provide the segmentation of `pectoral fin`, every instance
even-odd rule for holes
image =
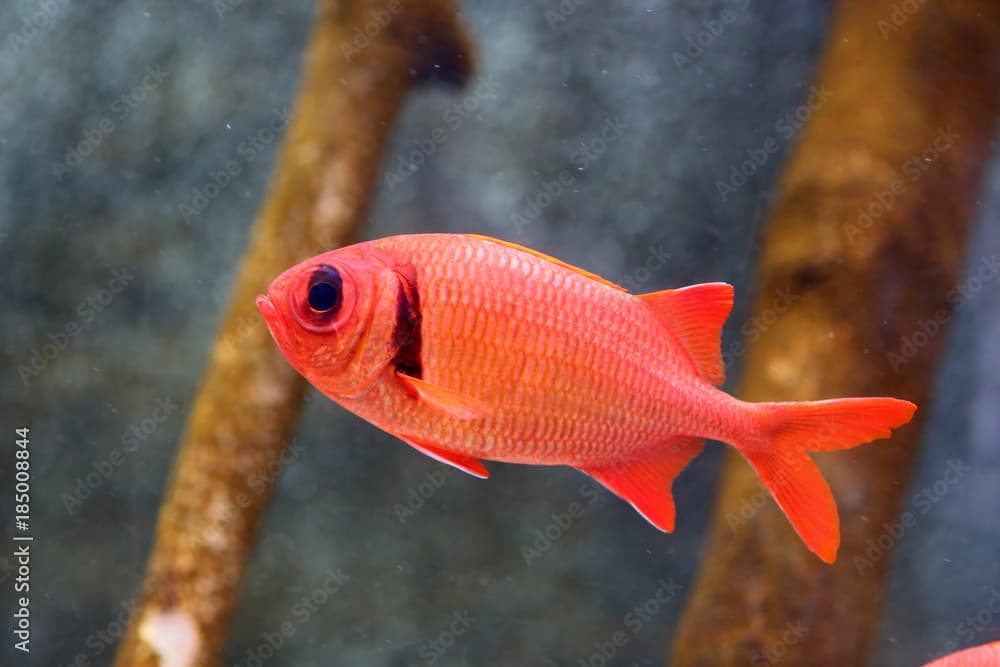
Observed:
[[[489,405],[479,400],[440,386],[397,371],[396,376],[404,385],[414,392],[419,399],[425,402],[434,409],[452,418],[465,420],[485,418],[490,412]]]
[[[475,477],[483,479],[489,478],[489,473],[481,461],[473,457],[452,452],[435,445],[431,445],[408,438],[403,438],[404,442],[434,459],[452,466]]]

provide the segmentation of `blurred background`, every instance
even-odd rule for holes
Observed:
[[[17,0],[0,5],[0,273],[4,288],[1,469],[4,536],[11,532],[15,427],[31,426],[33,455],[33,643],[27,658],[3,641],[0,664],[109,665],[140,586],[167,476],[285,128],[313,15],[312,2],[120,3]],[[642,292],[699,282],[726,281],[736,285],[736,308],[725,331],[724,350],[740,339],[753,291],[759,239],[777,176],[811,94],[811,80],[828,26],[831,3],[649,0],[624,3],[461,0],[462,17],[479,44],[479,70],[465,90],[422,88],[410,97],[382,169],[378,192],[363,239],[404,232],[476,232],[530,245]],[[713,443],[676,482],[678,530],[665,536],[576,471],[492,464],[488,483],[454,473],[311,392],[245,580],[226,653],[226,664],[404,666],[415,665],[601,665],[598,648],[622,630],[628,635],[607,665],[661,666],[696,571],[722,447]],[[975,290],[957,311],[933,393],[918,468],[905,498],[916,519],[896,547],[874,665],[909,666],[959,647],[1000,639],[1000,492],[1000,289]],[[994,160],[982,191],[967,264],[971,272],[1000,254],[1000,162]],[[733,168],[771,138],[779,148],[740,185],[726,190]],[[0,556],[1,599],[9,600],[15,564],[6,546]],[[725,9],[733,20],[697,50],[690,46]],[[290,618],[293,631],[265,658],[259,649]],[[538,535],[570,512],[574,517],[554,541]],[[322,605],[307,600],[328,580],[336,590]],[[958,481],[945,481],[950,460],[968,468]],[[729,366],[728,390],[739,386],[739,357]],[[555,196],[538,197],[562,177],[571,182]],[[423,147],[436,128],[445,134],[431,152]]]

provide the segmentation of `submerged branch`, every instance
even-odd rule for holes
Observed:
[[[408,90],[416,81],[436,79],[462,84],[471,71],[470,46],[450,0],[322,0],[305,59],[303,80],[267,199],[263,204],[191,415],[159,519],[139,609],[117,654],[117,667],[205,667],[219,662],[238,587],[273,480],[286,454],[287,438],[299,409],[305,385],[280,356],[255,308],[255,298],[278,273],[304,258],[349,242],[361,225],[373,195],[379,161]]]
[[[745,461],[728,452],[701,570],[674,641],[673,666],[766,664],[830,666],[867,665],[891,553],[866,551],[898,517],[928,406],[929,390],[956,298],[968,230],[993,136],[1000,86],[1000,6],[993,0],[915,4],[915,12],[901,14],[896,0],[841,0],[815,86],[827,97],[810,120],[784,173],[762,256],[760,282],[753,315],[771,322],[769,295],[787,289],[795,295],[794,305],[749,347],[742,393],[750,401],[810,400],[842,396],[887,395],[913,400],[922,407],[915,422],[876,444],[815,457],[839,502],[843,540],[837,565],[827,567],[804,547]]]

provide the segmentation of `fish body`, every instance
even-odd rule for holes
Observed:
[[[370,422],[404,439],[446,443],[449,450],[474,457],[514,463],[534,464],[599,465],[630,458],[661,444],[664,434],[688,432],[697,423],[719,422],[711,430],[719,438],[729,427],[717,406],[729,397],[697,377],[697,369],[674,335],[662,331],[650,309],[630,295],[571,270],[507,246],[490,244],[473,238],[442,235],[428,238],[394,237],[374,244],[418,271],[421,380],[486,404],[481,419],[463,419],[434,402],[415,400],[409,387],[395,380],[395,368],[387,366],[370,390],[357,396],[338,395],[334,385],[324,392]],[[324,389],[324,377],[299,369],[318,387]]]
[[[276,278],[258,305],[288,362],[322,392],[346,408],[425,453],[479,477],[489,477],[481,459],[527,464],[569,465],[582,470],[625,499],[658,528],[672,532],[676,516],[670,490],[673,480],[702,449],[706,437],[732,444],[751,462],[809,547],[831,563],[839,544],[838,518],[830,490],[805,452],[846,448],[891,434],[889,430],[911,419],[915,405],[892,398],[844,399],[805,403],[745,403],[718,389],[725,377],[720,348],[721,329],[732,307],[733,287],[718,282],[636,296],[595,275],[518,245],[471,235],[429,234],[390,237],[335,250],[307,260]]]

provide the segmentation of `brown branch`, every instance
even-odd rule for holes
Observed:
[[[898,520],[928,405],[929,389],[955,299],[968,229],[993,134],[1000,87],[1000,5],[993,0],[904,4],[894,0],[841,0],[816,84],[829,97],[812,116],[787,167],[764,246],[755,316],[768,322],[769,296],[788,287],[797,297],[795,304],[749,347],[742,396],[751,401],[804,400],[857,395],[891,395],[911,399],[923,407],[914,424],[898,431],[890,441],[816,457],[840,504],[842,544],[838,563],[830,568],[806,550],[745,462],[729,452],[699,576],[673,643],[674,666],[731,665],[867,665],[891,554],[885,548],[886,525]]]
[[[379,160],[407,91],[415,81],[437,78],[461,84],[471,71],[470,45],[457,20],[452,0],[324,0],[319,3],[317,22],[306,53],[303,81],[269,193],[258,219],[201,388],[197,396],[159,520],[139,610],[119,650],[115,664],[120,667],[215,665],[219,661],[238,587],[275,474],[288,453],[286,440],[297,414],[305,385],[279,355],[255,308],[255,298],[275,275],[299,260],[350,241],[361,224],[373,195]],[[259,488],[261,478],[269,482],[267,490]]]

